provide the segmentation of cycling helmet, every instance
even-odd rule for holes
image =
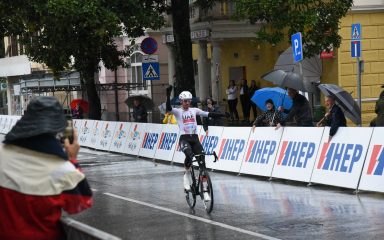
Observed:
[[[181,100],[191,100],[192,98],[192,94],[188,91],[184,91],[180,93],[179,98]]]

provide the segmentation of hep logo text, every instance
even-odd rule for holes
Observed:
[[[315,143],[311,142],[299,142],[287,141],[283,141],[281,151],[278,160],[278,165],[293,167],[302,168],[306,168],[308,161],[314,154],[316,146]]]
[[[141,148],[150,149],[154,149],[154,147],[158,139],[158,134],[156,133],[145,133],[145,134],[142,144]]]
[[[175,133],[162,133],[161,137],[160,138],[159,147],[157,148],[164,150],[171,150],[173,145],[174,145],[177,139],[177,134]]]
[[[332,143],[324,143],[323,147],[321,151],[320,157],[317,168],[318,169],[340,172],[347,172],[351,173],[353,169],[354,164],[359,161],[362,155],[363,150],[363,146],[359,144]]]
[[[222,139],[221,143],[218,158],[224,160],[230,160],[237,161],[241,152],[244,150],[245,144],[245,140],[243,139]]]
[[[200,141],[202,144],[203,148],[206,153],[212,153],[217,146],[219,141],[219,137],[215,136],[202,136],[200,140]]]
[[[251,140],[247,151],[245,162],[256,163],[268,164],[270,157],[272,156],[276,149],[277,144],[276,141],[262,140]]]

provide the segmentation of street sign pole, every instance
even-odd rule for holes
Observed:
[[[351,25],[351,56],[352,58],[356,58],[357,62],[357,103],[359,107],[360,111],[360,114],[362,111],[361,90],[361,81],[362,65],[362,61],[360,61],[361,54],[362,50],[361,41],[361,36],[362,28],[360,23],[355,23]],[[361,126],[361,124],[358,125]],[[360,117],[361,119],[361,114]]]
[[[358,105],[360,110],[360,114],[362,112],[361,91],[361,73],[362,71],[360,62],[360,58],[359,57],[355,59],[357,59],[357,91]],[[361,124],[358,125],[361,126]],[[360,116],[361,118],[361,115]]]

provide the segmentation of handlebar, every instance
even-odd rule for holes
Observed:
[[[218,157],[215,151],[211,152],[213,153],[204,153],[195,155],[195,157],[198,156],[202,155],[207,156],[214,156],[214,161],[212,162],[217,162],[218,161]]]

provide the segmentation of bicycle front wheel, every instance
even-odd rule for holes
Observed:
[[[212,183],[209,175],[207,170],[204,170],[201,177],[202,177],[202,180],[200,182],[200,190],[202,194],[203,192],[203,201],[205,209],[208,212],[206,213],[210,213],[213,209],[214,199]]]

